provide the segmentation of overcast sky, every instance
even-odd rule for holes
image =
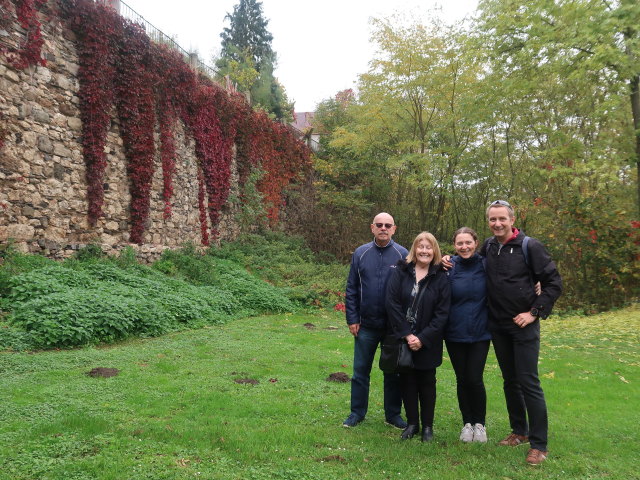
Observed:
[[[314,111],[317,104],[342,90],[355,87],[359,75],[366,72],[375,48],[370,42],[371,27],[369,18],[386,18],[397,13],[407,18],[426,19],[433,7],[440,8],[444,19],[450,24],[474,12],[478,0],[262,0],[264,16],[269,20],[268,28],[274,38],[271,46],[278,56],[278,64],[275,74],[286,90],[288,97],[295,101],[295,111]],[[229,24],[224,22],[225,13],[231,13],[238,0],[122,0],[131,8],[164,33],[174,38],[186,51],[197,51],[204,62],[212,66],[212,57],[219,53],[222,28]]]

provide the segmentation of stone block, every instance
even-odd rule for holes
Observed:
[[[12,70],[8,69],[4,72],[4,77],[11,81],[12,82],[17,83],[21,80],[20,79],[17,73]]]
[[[81,131],[82,127],[82,122],[79,118],[73,117],[69,118],[68,117],[67,124],[72,130],[78,131]]]
[[[71,151],[64,146],[63,144],[59,143],[55,143],[53,149],[53,154],[62,157],[70,157],[71,155]]]
[[[39,108],[34,108],[33,111],[33,117],[35,121],[42,124],[46,124],[50,123],[50,115],[46,112],[43,110]]]
[[[49,154],[53,153],[54,149],[54,147],[49,137],[44,135],[40,135],[37,139],[38,145],[38,149],[44,152]]]
[[[35,213],[34,207],[27,205],[22,208],[22,215],[24,215],[26,217],[33,217],[33,216]]]
[[[6,242],[7,240],[12,239],[17,242],[24,242],[32,240],[35,232],[35,228],[33,226],[15,223],[7,226],[0,226],[0,241]]]

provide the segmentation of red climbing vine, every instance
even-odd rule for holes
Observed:
[[[5,48],[4,53],[13,67],[17,69],[23,69],[31,65],[46,65],[46,61],[42,56],[41,50],[44,43],[41,30],[41,25],[38,15],[40,9],[46,4],[47,0],[15,0],[12,2],[5,0],[0,0],[0,7],[5,13],[1,21],[0,26],[4,26],[8,21],[9,7],[13,2],[18,22],[25,32],[25,38],[18,48]]]
[[[241,185],[245,182],[252,168],[259,167],[266,172],[258,186],[264,197],[272,223],[277,221],[285,187],[309,164],[309,153],[306,146],[297,140],[287,127],[271,120],[263,112],[254,112],[241,94],[227,92],[207,78],[196,74],[185,62],[179,54],[163,45],[152,44],[141,26],[119,16],[113,9],[89,0],[65,0],[63,13],[78,39],[81,120],[83,124],[82,144],[87,171],[89,218],[93,225],[102,214],[104,173],[106,166],[105,146],[112,106],[116,106],[127,163],[131,198],[131,242],[142,243],[149,214],[155,151],[154,130],[157,122],[160,136],[160,157],[163,175],[164,218],[170,218],[176,162],[175,128],[178,118],[185,124],[187,134],[193,136],[198,164],[198,197],[202,243],[206,245],[217,236],[220,213],[229,196],[234,143],[237,147],[236,161]]]

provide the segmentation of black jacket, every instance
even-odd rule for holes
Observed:
[[[550,313],[555,302],[562,292],[562,281],[555,264],[546,249],[538,240],[531,238],[528,244],[528,266],[522,252],[522,242],[525,236],[524,232],[519,232],[516,238],[503,245],[499,243],[495,237],[491,237],[485,241],[479,253],[486,258],[485,267],[487,278],[487,292],[490,321],[501,323],[510,323],[517,314],[530,311],[533,307],[538,309],[541,318],[546,318]],[[542,288],[542,294],[537,296],[534,289],[536,281],[540,281]]]
[[[417,316],[414,334],[419,338],[423,346],[418,352],[413,352],[414,368],[422,370],[436,368],[442,363],[443,345],[443,337],[448,318],[450,305],[450,286],[445,272],[441,270],[440,265],[431,264],[428,273],[420,282],[420,290],[425,289],[416,308]],[[386,303],[389,326],[393,334],[399,339],[412,333],[410,324],[406,319],[406,313],[412,302],[411,293],[415,283],[414,264],[400,261],[389,279],[386,298]]]

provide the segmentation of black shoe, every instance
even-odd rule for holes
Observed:
[[[343,423],[343,427],[349,428],[350,427],[354,427],[363,421],[365,419],[360,417],[355,414],[351,413]]]
[[[419,429],[418,425],[415,425],[409,424],[403,431],[401,435],[401,440],[405,440],[413,438],[413,436],[417,433]]]
[[[424,427],[422,431],[422,442],[428,442],[432,441],[433,437],[433,431],[432,427]]]
[[[397,416],[391,419],[387,419],[385,422],[386,424],[394,427],[400,429],[405,429],[407,426],[407,422],[404,421],[400,415]]]

